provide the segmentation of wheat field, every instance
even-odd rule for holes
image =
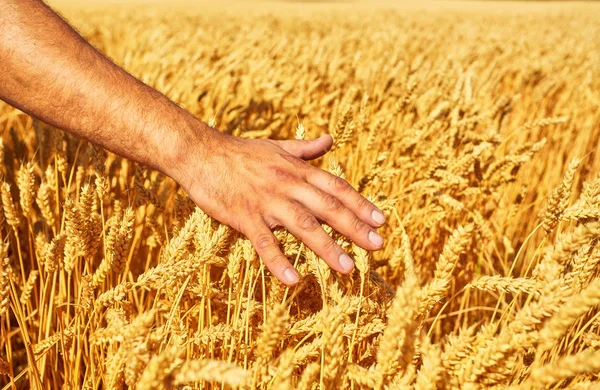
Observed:
[[[517,3],[438,2],[426,4],[281,3],[202,5],[58,5],[58,9],[92,44],[123,67],[217,129],[245,138],[310,139],[329,132],[334,138],[334,149],[314,163],[346,179],[386,213],[385,248],[372,254],[325,227],[356,261],[352,275],[339,275],[287,231],[276,231],[281,247],[303,277],[298,286],[288,289],[267,271],[247,239],[201,212],[173,180],[52,128],[0,102],[1,165],[0,272],[0,389],[209,389],[357,389],[600,388],[600,153],[600,5],[589,3]]]

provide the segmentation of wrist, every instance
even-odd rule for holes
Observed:
[[[190,118],[185,124],[176,131],[173,132],[174,136],[170,147],[163,146],[163,168],[161,171],[172,178],[177,182],[186,190],[192,187],[194,181],[197,181],[202,174],[197,168],[205,166],[211,151],[215,149],[222,141],[224,134],[200,121],[195,118]]]

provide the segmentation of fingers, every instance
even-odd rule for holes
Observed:
[[[276,238],[269,228],[261,221],[253,224],[250,233],[246,234],[260,257],[266,266],[272,273],[275,277],[288,286],[294,286],[299,280],[299,276],[279,247],[279,244]]]
[[[290,211],[279,216],[280,223],[284,226],[295,236],[311,249],[333,269],[342,273],[347,273],[351,272],[354,266],[354,262],[332,238],[324,231],[319,222],[311,212],[299,204],[295,207],[291,207]]]
[[[322,156],[331,148],[333,141],[331,135],[325,135],[313,140],[290,140],[274,141],[276,144],[289,153],[299,158],[306,160],[310,160],[318,158]]]
[[[307,185],[302,187],[298,187],[293,190],[293,197],[305,207],[316,215],[320,220],[324,221],[338,232],[349,238],[357,244],[365,249],[374,251],[380,249],[383,244],[383,239],[375,230],[372,226],[366,223],[358,216],[341,202],[337,197],[310,185]]]
[[[385,223],[385,217],[381,211],[359,193],[347,182],[341,178],[319,169],[314,169],[307,177],[308,182],[319,189],[333,196],[339,200],[351,211],[357,216],[372,227],[379,227]]]

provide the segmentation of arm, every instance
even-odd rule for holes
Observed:
[[[120,155],[163,172],[179,182],[197,205],[214,218],[240,231],[250,239],[261,258],[276,277],[288,285],[298,282],[298,275],[279,248],[271,229],[284,225],[335,270],[346,273],[352,270],[353,262],[320,226],[319,220],[324,221],[365,249],[376,250],[382,246],[383,240],[374,230],[385,221],[384,215],[343,180],[312,166],[305,161],[322,156],[333,142],[328,135],[313,141],[290,141],[244,140],[218,132],[198,120],[158,92],[134,78],[92,47],[56,14],[39,0],[0,0],[0,98],[29,114],[99,145]]]

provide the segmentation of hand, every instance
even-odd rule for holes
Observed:
[[[209,147],[201,148],[211,154],[200,156],[189,153],[185,164],[190,180],[179,181],[197,205],[214,218],[243,233],[250,240],[267,267],[280,281],[289,286],[296,284],[300,277],[280,249],[278,242],[271,230],[278,227],[285,227],[296,237],[302,241],[332,268],[342,273],[350,273],[354,266],[353,261],[323,229],[319,221],[323,221],[368,251],[382,248],[383,238],[374,230],[385,222],[385,217],[375,206],[357,192],[345,180],[313,166],[305,161],[323,156],[332,145],[332,138],[327,135],[312,141],[282,141],[242,139],[221,133],[213,133]]]

